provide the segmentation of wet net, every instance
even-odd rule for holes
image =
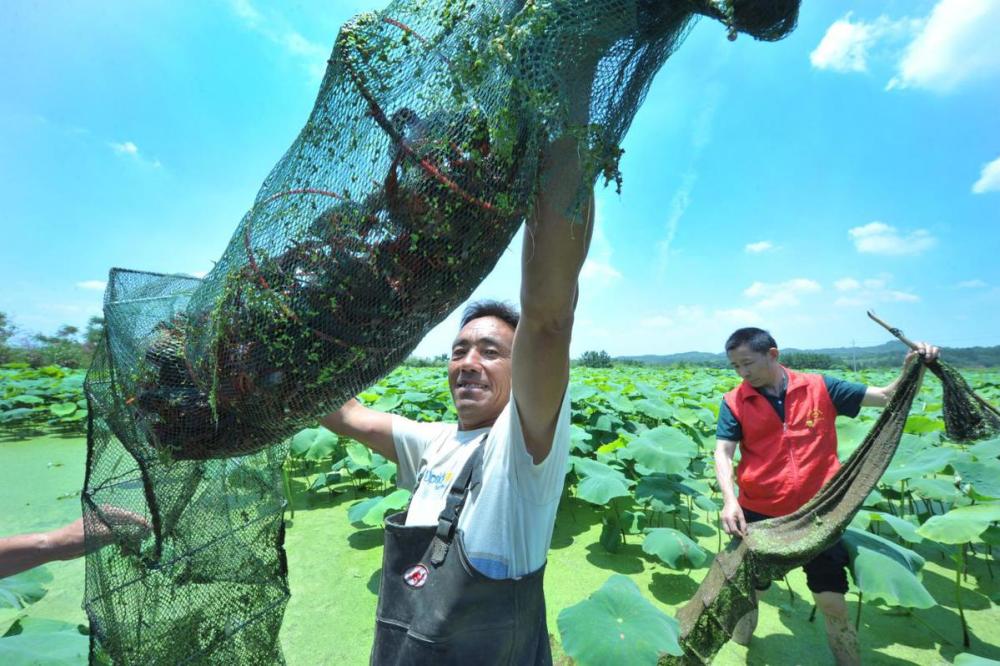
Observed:
[[[694,597],[677,612],[685,656],[665,659],[668,664],[693,664],[710,663],[712,658],[730,638],[739,620],[757,607],[754,591],[809,561],[837,541],[870,494],[890,463],[900,441],[913,400],[919,390],[924,364],[912,363],[905,371],[893,397],[861,444],[828,483],[824,485],[813,499],[792,514],[752,524],[745,539],[736,539],[716,557]],[[943,382],[943,416],[949,437],[960,441],[1000,434],[1000,420],[990,423],[988,415],[997,411],[972,390],[954,367],[939,360],[927,365]]]
[[[282,506],[278,472],[285,452],[279,442],[373,383],[406,357],[426,332],[469,296],[496,262],[530,209],[534,193],[545,186],[544,149],[561,136],[575,140],[582,168],[577,199],[568,214],[577,214],[599,176],[619,183],[619,145],[655,73],[680,42],[696,15],[708,15],[761,39],[779,39],[793,27],[799,2],[620,0],[397,0],[382,12],[361,14],[341,29],[311,115],[298,137],[267,178],[216,266],[203,280],[114,269],[105,296],[106,335],[85,383],[90,407],[88,463],[83,502],[89,533],[99,524],[113,524],[111,509],[127,509],[148,519],[152,530],[145,537],[123,527],[116,534],[121,546],[88,556],[85,606],[91,622],[94,658],[123,663],[280,663],[277,632],[288,593],[282,545]]]

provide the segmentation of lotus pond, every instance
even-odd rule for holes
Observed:
[[[549,626],[558,663],[652,663],[675,642],[673,613],[690,598],[725,538],[717,526],[718,497],[713,482],[714,423],[721,394],[737,382],[730,372],[702,368],[575,368],[572,381],[573,451],[545,575]],[[848,534],[854,561],[849,606],[859,625],[863,661],[873,664],[981,664],[1000,659],[1000,578],[991,548],[1000,546],[1000,439],[967,446],[945,440],[940,419],[940,385],[929,375],[912,411],[900,451]],[[286,493],[290,499],[286,544],[292,593],[280,637],[288,664],[366,663],[371,640],[381,557],[382,515],[404,504],[409,496],[392,485],[395,466],[357,444],[317,428],[296,434],[286,466]],[[0,536],[54,528],[78,516],[86,448],[80,431],[79,376],[69,373],[13,378],[13,368],[0,381]],[[86,664],[87,639],[81,632],[84,564],[81,560],[57,563],[0,582],[0,643],[0,663]],[[812,605],[802,572],[795,571],[764,594],[759,629],[748,649],[729,643],[715,660],[717,664],[829,663],[821,619],[810,621]],[[366,402],[418,420],[454,418],[442,369],[403,367],[361,396]],[[842,458],[862,441],[878,411],[866,408],[858,419],[837,421]],[[971,371],[964,374],[976,390],[994,404],[1000,403],[1000,373]],[[872,384],[888,383],[894,372],[843,373],[843,377]]]

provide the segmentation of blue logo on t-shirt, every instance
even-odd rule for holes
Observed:
[[[452,471],[435,473],[425,469],[421,473],[418,479],[418,484],[420,488],[425,489],[424,492],[430,492],[439,494],[443,494],[450,486],[454,475]]]

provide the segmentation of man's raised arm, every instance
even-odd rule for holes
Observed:
[[[940,356],[940,348],[924,342],[917,342],[917,350],[909,352],[904,360],[903,368],[900,373],[890,384],[879,387],[868,387],[861,404],[865,406],[885,407],[894,395],[907,368],[910,364],[917,361],[918,357],[925,363],[933,361]]]
[[[575,138],[562,138],[549,146],[545,153],[542,180],[534,209],[526,225],[522,255],[521,318],[515,333],[512,355],[513,391],[527,448],[536,465],[544,461],[550,451],[559,409],[568,383],[570,342],[577,294],[577,282],[589,245],[593,224],[593,197],[590,193],[579,207],[579,213],[571,216],[570,211],[579,192],[580,162]]]
[[[392,418],[390,414],[367,408],[355,399],[351,399],[335,412],[320,419],[322,425],[338,435],[349,437],[356,440],[395,463],[398,461],[393,438]]]

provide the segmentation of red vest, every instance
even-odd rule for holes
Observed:
[[[835,423],[836,411],[822,377],[818,375],[799,373],[786,369],[788,380],[785,402],[785,423],[781,422],[774,408],[767,399],[745,381],[723,397],[741,427],[744,435],[740,443],[741,459],[737,469],[740,506],[770,516],[780,516],[792,513],[813,497],[823,484],[833,476],[839,468]]]

